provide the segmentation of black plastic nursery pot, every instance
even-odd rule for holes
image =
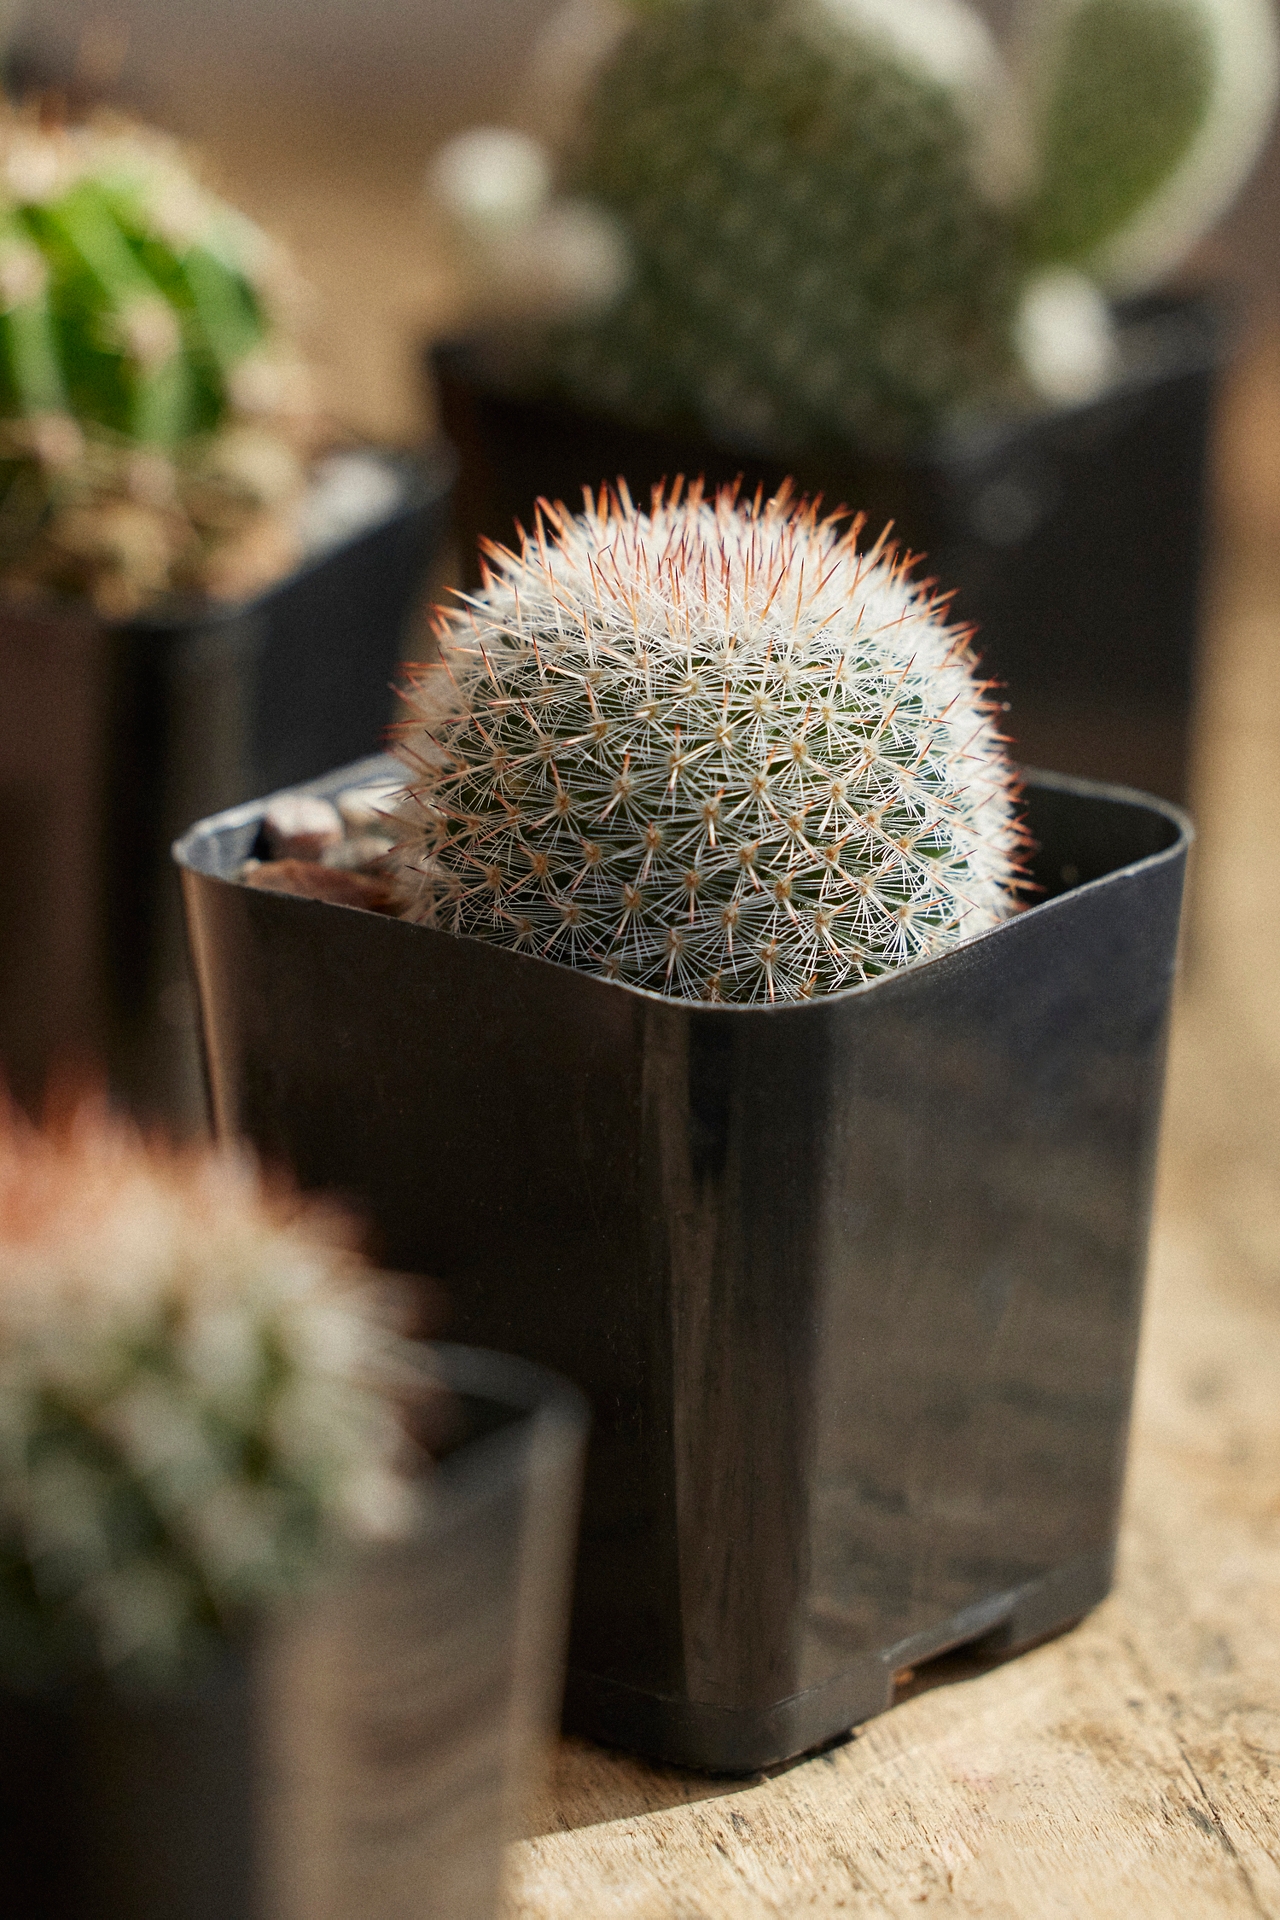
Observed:
[[[562,1370],[585,1388],[594,1411],[569,1657],[567,1725],[604,1741],[713,1771],[750,1771],[818,1745],[891,1704],[895,1673],[974,1639],[1011,1649],[1072,1622],[1106,1594],[1111,1578],[1145,1261],[1164,1051],[1189,825],[1176,808],[1131,792],[1036,773],[1027,792],[1043,894],[1038,904],[947,955],[822,999],[776,1006],[715,1006],[671,999],[399,920],[237,885],[234,876],[256,842],[263,802],[203,822],[178,843],[218,1127],[289,1163],[306,1184],[342,1189],[374,1220],[385,1260],[445,1284],[457,1337],[500,1345]],[[315,785],[329,794],[391,766],[378,760]]]
[[[446,1345],[432,1350],[432,1374],[454,1392],[460,1419],[450,1452],[431,1469],[428,1516],[412,1540],[371,1554],[345,1580],[261,1630],[255,1642],[187,1695],[150,1698],[89,1691],[59,1700],[0,1693],[0,1892],[6,1920],[405,1920],[494,1920],[505,1844],[520,1828],[558,1706],[586,1411],[578,1390],[524,1361]]]
[[[330,465],[328,488],[355,464],[374,485],[374,506],[352,525],[323,519],[324,484],[313,490],[316,525],[310,551],[295,572],[247,604],[196,603],[116,624],[82,609],[0,607],[0,1070],[21,1099],[36,1101],[51,1066],[65,1060],[105,1067],[115,1087],[144,1109],[190,1125],[203,1111],[195,1017],[183,939],[180,900],[167,852],[173,836],[196,816],[310,776],[376,745],[392,711],[390,684],[401,662],[427,569],[446,529],[453,470],[452,457],[443,451],[418,458],[353,453]]]
[[[998,422],[922,446],[900,457],[877,457],[855,447],[783,458],[704,435],[649,432],[559,402],[522,397],[502,371],[501,352],[477,342],[441,344],[431,354],[441,421],[461,456],[456,509],[460,552],[473,557],[481,534],[508,543],[516,518],[527,526],[539,495],[580,505],[583,487],[625,477],[636,500],[679,473],[773,492],[790,473],[805,490],[868,512],[873,533],[890,519],[901,542],[928,557],[922,571],[955,592],[955,617],[977,624],[985,670],[1007,688],[1009,727],[1019,759],[1085,776],[1133,784],[1178,801],[1186,797],[1206,512],[1207,451],[1212,397],[1228,331],[1219,304],[1204,298],[1135,307],[1122,328],[1123,371],[1109,392],[1086,405]]]

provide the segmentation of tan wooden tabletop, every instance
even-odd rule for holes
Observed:
[[[577,1741],[562,1743],[536,1835],[512,1850],[508,1920],[799,1920],[799,1916],[983,1916],[983,1920],[1215,1920],[1280,1913],[1280,963],[1280,330],[1256,338],[1231,381],[1219,440],[1218,517],[1195,809],[1200,825],[1183,992],[1178,1010],[1118,1585],[1110,1598],[1072,1633],[1004,1665],[981,1671],[960,1654],[924,1670],[914,1693],[840,1747],[757,1781],[722,1781],[650,1767]],[[448,290],[415,231],[416,135],[386,134],[356,173],[348,145],[304,129],[283,139],[279,119],[201,130],[228,187],[292,239],[329,309],[324,331],[339,405],[372,431],[405,430],[419,417],[410,342],[448,307]]]

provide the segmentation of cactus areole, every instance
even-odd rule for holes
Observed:
[[[398,752],[410,770],[399,855],[413,919],[671,996],[738,1002],[793,1000],[857,985],[986,930],[1015,909],[1023,846],[1016,774],[1006,755],[991,689],[976,677],[969,632],[948,623],[946,605],[885,540],[861,544],[863,522],[782,493],[744,505],[728,490],[711,501],[679,484],[640,512],[620,488],[575,515],[545,502],[517,550],[490,548],[483,592],[441,615],[439,663],[413,670]]]

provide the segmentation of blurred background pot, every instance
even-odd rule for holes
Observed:
[[[702,476],[711,487],[741,477],[748,496],[761,484],[767,497],[790,474],[804,491],[867,510],[872,533],[890,519],[901,543],[926,557],[921,570],[955,588],[955,617],[976,624],[984,670],[1007,689],[1009,731],[1020,759],[1092,778],[1127,783],[1180,802],[1187,794],[1202,594],[1209,429],[1228,328],[1219,303],[1205,298],[1149,301],[1130,308],[1120,332],[1122,375],[1098,397],[1078,406],[1011,417],[938,437],[898,456],[857,448],[780,457],[750,443],[717,441],[696,427],[685,434],[644,429],[555,399],[522,394],[500,343],[446,342],[430,351],[442,422],[460,455],[456,516],[460,548],[477,580],[476,542],[481,536],[507,543],[540,494],[579,507],[582,486],[625,478],[637,502],[659,481]]]
[[[1031,775],[1027,802],[1043,896],[1037,905],[943,957],[823,998],[771,1008],[676,1001],[412,924],[235,883],[258,838],[264,802],[201,823],[178,844],[218,1128],[289,1164],[305,1185],[338,1186],[374,1221],[388,1262],[445,1283],[457,1332],[559,1367],[586,1388],[594,1413],[569,1660],[567,1724],[608,1742],[709,1770],[750,1771],[821,1743],[891,1703],[894,1673],[965,1641],[1019,1645],[1076,1619],[1109,1588],[1125,1449],[1188,822],[1159,801],[1058,776]],[[395,770],[375,760],[311,786],[326,795]]]
[[[195,815],[315,774],[374,740],[391,715],[390,683],[407,650],[426,575],[445,530],[453,465],[446,451],[413,457],[361,452],[331,456],[314,478],[304,513],[304,559],[286,578],[245,603],[188,602],[113,621],[82,605],[0,605],[0,838],[5,850],[0,875],[0,1063],[18,1097],[35,1102],[51,1066],[61,1059],[104,1063],[116,1088],[142,1110],[190,1128],[203,1119],[203,1098],[179,901],[166,851],[174,833]]]
[[[581,1395],[544,1371],[504,1356],[444,1345],[430,1349],[432,1373],[457,1397],[451,1444],[434,1469],[428,1518],[413,1539],[372,1553],[345,1582],[271,1624],[189,1695],[125,1696],[101,1688],[63,1697],[0,1695],[0,1875],[11,1920],[389,1920],[409,1912],[481,1920],[497,1913],[503,1844],[518,1831],[559,1697],[564,1624],[585,1421]]]

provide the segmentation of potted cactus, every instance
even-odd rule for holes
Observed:
[[[0,1868],[12,1920],[260,1920],[267,1915],[395,1916],[414,1908],[480,1920],[495,1913],[502,1851],[556,1696],[581,1425],[579,1396],[534,1368],[493,1355],[413,1342],[396,1329],[386,1282],[355,1257],[347,1224],[331,1210],[264,1187],[243,1152],[175,1151],[85,1103],[43,1132],[6,1109],[0,1124]]]
[[[287,262],[268,238],[200,185],[179,150],[157,136],[109,121],[55,129],[10,112],[0,122],[0,816],[6,855],[0,887],[7,938],[0,968],[0,1059],[15,1089],[32,1100],[59,1050],[107,1061],[118,1084],[146,1104],[193,1117],[199,1086],[176,893],[165,856],[173,831],[194,812],[309,774],[366,748],[388,717],[388,688],[444,507],[448,463],[326,446],[289,314],[297,292]]]
[[[1159,292],[1245,176],[1265,136],[1276,84],[1276,34],[1269,0],[1036,0],[1007,53],[961,0],[668,0],[640,7],[577,0],[550,32],[528,99],[557,102],[548,140],[510,131],[464,136],[435,161],[432,198],[471,278],[477,337],[443,343],[433,355],[443,421],[461,454],[460,533],[502,538],[529,500],[625,476],[637,498],[677,472],[774,489],[784,475],[888,519],[956,590],[959,616],[979,624],[988,665],[1008,686],[1011,730],[1025,759],[1185,793],[1211,386],[1224,344],[1216,303]],[[520,311],[551,279],[560,293],[550,321]]]
[[[441,618],[441,664],[413,673],[396,760],[376,761],[200,824],[178,843],[217,1125],[367,1206],[393,1265],[445,1283],[455,1331],[560,1367],[587,1389],[594,1411],[569,1663],[569,1724],[608,1741],[713,1770],[751,1770],[820,1743],[889,1704],[895,1671],[968,1639],[1015,1646],[1078,1617],[1108,1589],[1123,1463],[1187,826],[1176,809],[1130,792],[1013,768],[964,634],[893,549],[787,496],[745,505],[692,490],[638,510],[623,496],[544,515],[515,551],[491,550],[485,589]],[[369,793],[384,821],[361,911],[343,863],[270,836],[338,809],[364,834]]]

